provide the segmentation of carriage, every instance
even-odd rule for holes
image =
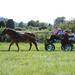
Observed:
[[[55,50],[55,46],[54,43],[59,42],[61,43],[61,49],[64,51],[72,51],[74,47],[73,43],[75,42],[75,38],[74,35],[69,35],[68,37],[68,41],[67,39],[65,43],[65,41],[64,38],[65,40],[64,35],[60,36],[53,35],[55,36],[52,36],[48,39],[46,39],[45,44],[45,50],[48,51],[54,51]]]

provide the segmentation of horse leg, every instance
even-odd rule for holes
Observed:
[[[31,50],[32,44],[30,41],[30,45],[29,52]]]
[[[11,45],[15,42],[11,42],[9,46],[8,52],[9,50],[10,52]]]
[[[16,43],[15,43],[18,49],[19,52],[19,46],[17,41]]]
[[[38,52],[39,50],[37,46],[37,44],[38,43],[34,42],[33,43],[35,46],[37,50]]]

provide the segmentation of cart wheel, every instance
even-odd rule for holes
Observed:
[[[54,51],[55,50],[55,46],[52,44],[49,44],[45,45],[46,52],[47,51]]]
[[[61,46],[61,50],[62,49],[65,51],[72,51],[72,46],[69,44]]]

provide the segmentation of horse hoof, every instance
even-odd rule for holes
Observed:
[[[29,51],[31,50],[30,48]]]
[[[37,51],[39,51],[38,49]]]
[[[19,50],[16,51],[19,52]]]

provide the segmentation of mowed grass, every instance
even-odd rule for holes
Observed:
[[[20,50],[21,51],[17,52],[17,48],[14,44],[11,48],[11,51],[8,51],[9,43],[0,43],[0,75],[75,75],[75,51],[69,52],[61,51],[60,46],[60,44],[56,44],[56,50],[52,52],[48,52],[44,50],[44,44],[38,44],[38,46],[40,50],[41,51],[36,51],[35,47],[33,46],[32,50],[30,51],[28,51],[29,45],[27,44],[21,43],[19,44],[20,48]]]

